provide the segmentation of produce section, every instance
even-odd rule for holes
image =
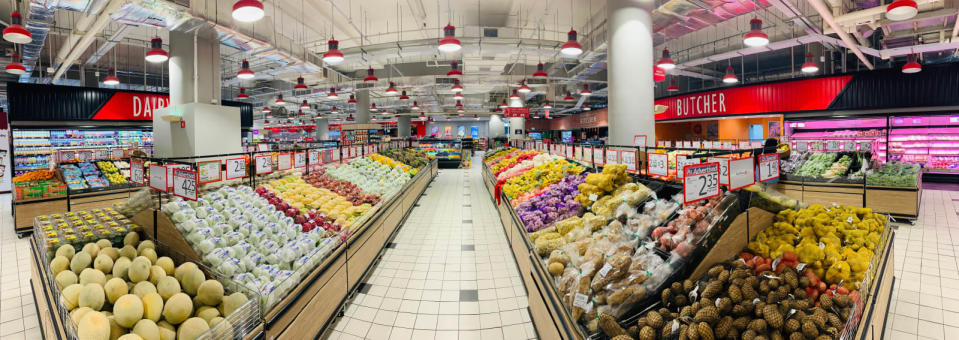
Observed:
[[[437,160],[440,164],[457,168],[464,158],[464,151],[461,140],[422,139],[414,143],[416,149]]]

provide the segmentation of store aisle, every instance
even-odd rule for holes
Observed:
[[[14,231],[10,200],[12,195],[4,194],[0,196],[0,340],[41,339],[36,307],[30,284],[31,267],[29,238],[18,239]]]
[[[471,169],[442,169],[420,200],[369,278],[352,301],[347,303],[345,314],[327,335],[328,339],[409,339],[422,340],[479,339],[488,340],[537,338],[527,309],[528,299],[496,211],[482,182],[481,162],[475,160]]]

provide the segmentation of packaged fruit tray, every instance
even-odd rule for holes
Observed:
[[[112,339],[128,333],[139,335],[143,338],[182,339],[241,339],[260,325],[261,317],[255,302],[260,298],[255,292],[201,264],[185,261],[185,257],[163,244],[147,240],[140,241],[139,233],[130,232],[120,239],[98,239],[78,247],[67,245],[59,246],[53,255],[38,255],[38,269],[52,298],[53,310],[68,339]],[[40,230],[34,230],[34,241],[40,244]]]

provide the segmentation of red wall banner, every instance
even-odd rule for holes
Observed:
[[[849,82],[852,76],[846,76],[827,77],[738,87],[671,97],[656,100],[654,104],[666,106],[666,111],[655,115],[655,121],[746,114],[778,113],[800,111],[825,110]]]
[[[126,92],[116,92],[109,100],[91,119],[96,120],[152,120],[154,112],[169,105],[169,95]]]
[[[529,118],[530,111],[529,107],[508,107],[504,109],[504,118],[512,118],[514,117],[519,118]]]

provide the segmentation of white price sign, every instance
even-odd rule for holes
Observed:
[[[677,177],[680,178],[684,178],[685,175],[683,171],[686,165],[692,165],[699,164],[702,160],[698,157],[694,157],[688,158],[684,156],[677,155],[676,161]]]
[[[729,161],[729,183],[730,190],[737,190],[755,183],[754,167],[753,158],[749,157],[745,157],[747,158],[733,159]]]
[[[130,173],[131,181],[135,183],[140,185],[144,185],[144,166],[142,162],[136,161],[131,160],[130,165]]]
[[[152,164],[150,166],[150,174],[149,181],[148,185],[153,189],[164,192],[167,192],[167,170],[165,166]]]
[[[217,182],[221,180],[221,163],[217,159],[212,161],[200,162],[196,163],[199,170],[198,179],[200,184],[210,183],[213,182]]]
[[[330,152],[331,158],[330,156],[331,161],[339,161],[341,156],[340,154],[341,150],[339,149],[331,149]]]
[[[723,142],[723,144],[722,148],[726,150],[732,150],[733,148],[732,142]]]
[[[760,148],[762,147],[762,143],[759,141],[752,141],[751,143],[750,141],[751,148]]]
[[[808,148],[808,142],[804,141],[801,141],[797,142],[797,150],[801,152],[805,152]]]
[[[645,135],[634,135],[633,144],[633,146],[640,146],[638,147],[646,146],[647,140],[647,136]]]
[[[576,146],[574,146],[574,148],[573,159],[581,161],[582,159],[582,147]]]
[[[839,150],[839,142],[834,140],[830,141],[828,141],[826,145],[826,151],[831,152],[838,152]]]
[[[257,150],[260,151],[269,151],[269,146],[268,144],[264,144],[260,143],[262,144],[257,144]]]
[[[320,151],[314,150],[310,150],[308,154],[308,159],[309,163],[307,164],[315,165],[320,163],[319,152]]]
[[[700,149],[702,146],[700,141],[692,141],[692,148]]]
[[[850,152],[855,151],[856,151],[856,142],[854,141],[844,141],[844,151]]]
[[[172,180],[173,176],[173,170],[176,169],[185,169],[189,170],[192,168],[188,165],[184,164],[168,164],[165,166],[167,170],[167,177],[166,175],[168,189],[172,188],[173,184]]]
[[[665,141],[664,144],[665,147],[672,147],[673,143],[672,141]]]
[[[226,179],[229,180],[234,179],[241,178],[246,176],[246,160],[243,158],[235,158],[231,159],[226,159]]]
[[[283,170],[287,170],[291,169],[292,165],[292,155],[288,153],[283,153],[285,154],[279,154],[277,158],[278,159],[277,164],[278,164],[277,169],[278,170],[282,171]]]
[[[684,177],[683,184],[684,200],[684,204],[690,203],[718,196],[720,194],[719,171],[719,163],[705,163],[703,164],[693,164],[685,166],[682,170]]]
[[[597,148],[595,148],[593,156],[593,161],[595,165],[600,166],[604,165],[605,164],[605,160],[604,149],[601,147]]]
[[[749,149],[750,147],[750,142],[746,141],[740,141],[739,144],[739,149]]]
[[[721,185],[729,185],[729,159],[722,157],[710,157],[706,160],[710,163],[719,163],[719,177]]]
[[[573,152],[574,148],[571,146],[568,145],[564,146],[565,150],[564,153],[566,158],[569,159],[573,159]]]
[[[81,150],[77,152],[77,160],[81,162],[85,162],[93,160],[94,155],[93,151],[89,150]]]
[[[668,155],[664,153],[647,153],[647,166],[648,164],[647,173],[650,175],[668,176]]]
[[[197,172],[191,170],[178,168],[173,170],[173,191],[174,195],[190,200],[197,201]]]
[[[759,181],[764,182],[778,178],[780,173],[779,153],[770,153],[768,154],[763,154],[758,156],[759,177]]]
[[[583,150],[583,161],[592,164],[593,162],[593,153],[595,148],[591,147],[584,147]]]
[[[98,149],[100,150],[96,150],[95,157],[99,160],[106,160],[110,158],[110,150],[104,149]]]
[[[619,156],[619,151],[615,149],[606,149],[605,160],[605,164],[616,164],[620,163]]]
[[[620,152],[621,162],[626,165],[627,172],[633,173],[637,173],[637,165],[636,163],[637,151],[633,150],[621,150]]]
[[[255,174],[259,175],[271,173],[273,170],[272,157],[269,155],[260,155],[254,157],[255,163],[254,161]]]
[[[111,152],[111,158],[116,159],[120,159],[124,157],[124,150],[122,149],[112,149]]]
[[[307,163],[307,156],[305,152],[298,152],[294,154],[294,167],[298,168],[302,168],[306,167]]]
[[[871,151],[872,147],[872,141],[861,141],[859,145],[861,151],[867,151],[867,152]]]

